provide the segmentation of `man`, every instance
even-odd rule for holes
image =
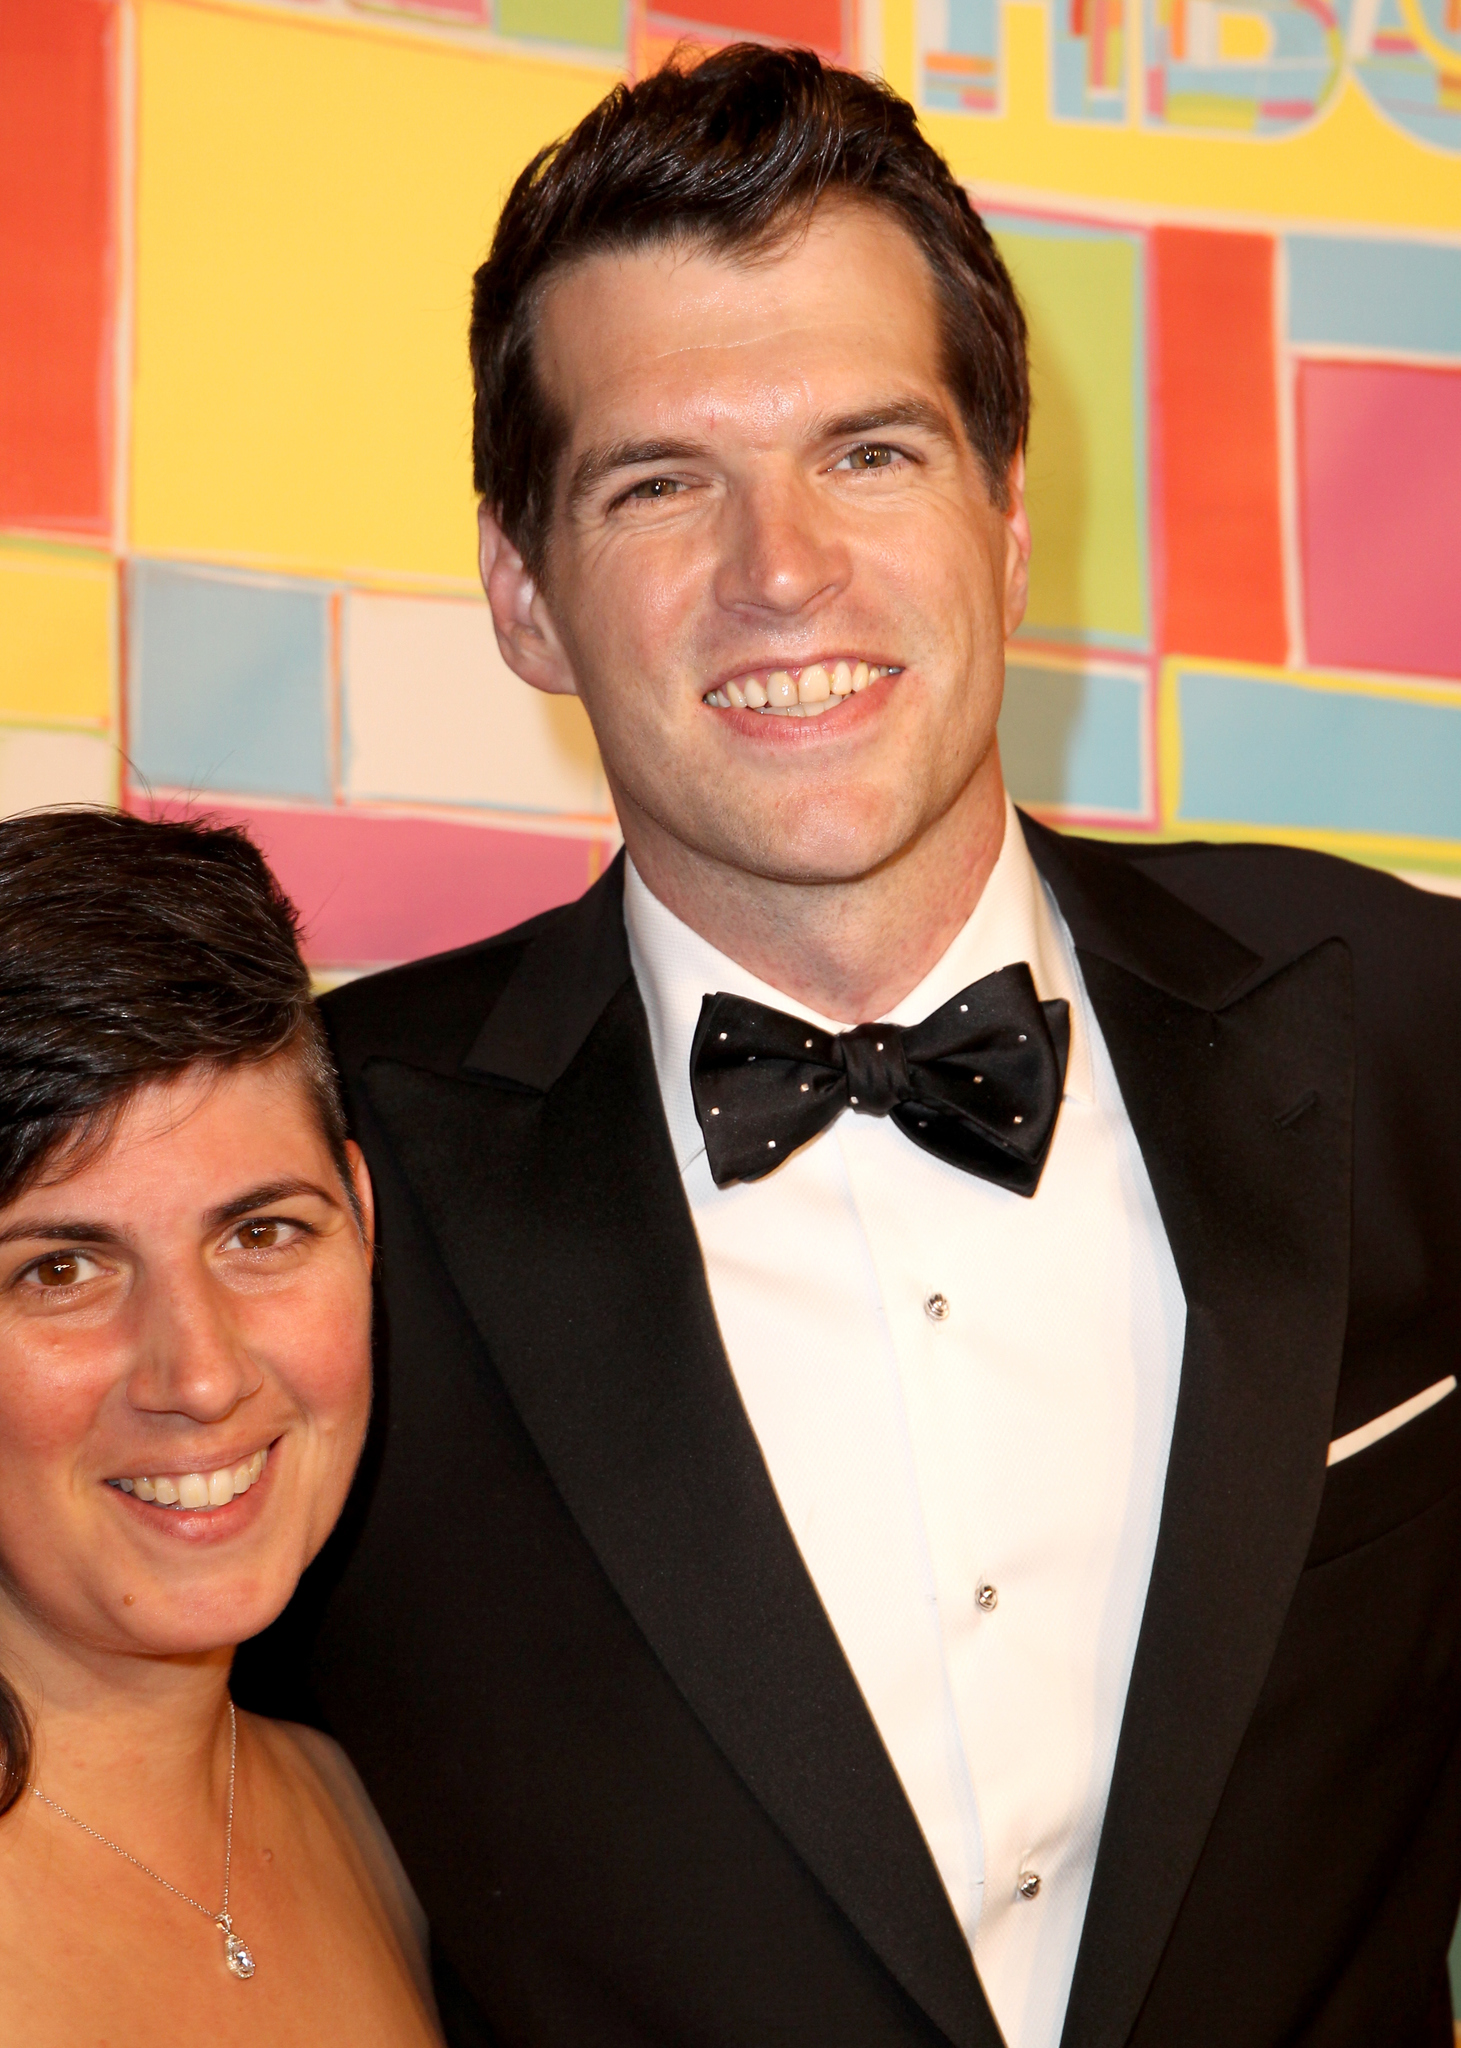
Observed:
[[[616,92],[518,181],[477,284],[472,335],[483,576],[505,658],[529,685],[582,696],[599,740],[628,855],[580,902],[480,946],[339,992],[330,1022],[381,1207],[383,1372],[374,1454],[350,1530],[297,1616],[293,1650],[381,1809],[431,1917],[452,2038],[520,2044],[957,2044],[957,2048],[1449,2042],[1445,1949],[1461,1891],[1461,1252],[1458,1095],[1448,1076],[1461,1017],[1461,912],[1370,872],[1274,848],[1107,848],[1055,836],[1010,809],[995,745],[1004,649],[1026,595],[1024,323],[992,243],[902,101],[804,54],[740,49]]]

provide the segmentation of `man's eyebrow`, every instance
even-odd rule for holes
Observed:
[[[951,444],[956,436],[944,410],[929,401],[910,398],[888,401],[824,419],[816,427],[815,438],[822,441],[852,440],[902,428],[926,431]]]
[[[124,1244],[126,1238],[113,1226],[97,1219],[57,1217],[24,1217],[0,1230],[0,1245],[27,1240],[66,1244],[103,1246]],[[337,1210],[343,1206],[341,1194],[304,1179],[293,1178],[264,1183],[246,1191],[205,1213],[204,1225],[210,1231],[283,1200],[304,1195],[318,1198]]]
[[[609,476],[621,470],[651,464],[703,458],[708,452],[703,443],[658,439],[654,440],[625,440],[602,448],[586,450],[574,467],[567,492],[567,504],[571,509]]]

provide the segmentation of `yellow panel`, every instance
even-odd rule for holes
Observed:
[[[115,567],[110,558],[92,553],[53,551],[16,544],[0,548],[0,717],[106,724],[111,712],[114,637]]]
[[[1255,12],[1221,8],[1217,12],[1218,56],[1224,62],[1265,62],[1271,57],[1273,45],[1273,33],[1270,17]]]
[[[1101,125],[1051,117],[1046,8],[1025,0],[1003,0],[1005,112],[996,117],[925,113],[921,125],[958,174],[973,185],[1037,195],[1063,196],[1065,206],[1100,200],[1170,213],[1186,210],[1264,221],[1330,221],[1455,232],[1461,225],[1461,156],[1447,156],[1407,137],[1375,110],[1354,78],[1342,81],[1331,104],[1307,127],[1283,139],[1165,133],[1140,127],[1132,105],[1123,124]],[[906,0],[889,0],[885,20],[885,59],[888,78],[906,91],[913,80],[913,12]]]
[[[144,0],[139,29],[137,336],[131,540],[138,551],[322,572],[362,571],[469,586],[475,558],[465,337],[471,272],[484,253],[505,191],[532,152],[580,118],[610,83],[604,71],[411,39],[382,30]]]
[[[1134,355],[1140,349],[1138,248],[1130,235],[1062,237],[1024,233],[1007,223],[997,237],[1029,316],[1031,337],[1032,421],[1028,476],[1028,502],[1034,543],[1027,624],[1029,630],[1106,636],[1128,644],[1146,639],[1142,444],[1134,409]]]

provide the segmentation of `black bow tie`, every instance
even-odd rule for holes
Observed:
[[[1028,965],[1021,961],[976,981],[916,1026],[864,1025],[836,1035],[755,1002],[724,993],[705,996],[690,1058],[693,1100],[716,1185],[762,1178],[849,1108],[860,1114],[890,1115],[909,1140],[949,1163],[1026,1197],[1035,1194],[1061,1101],[1069,1043],[1069,1008],[1064,999],[1040,1003]]]

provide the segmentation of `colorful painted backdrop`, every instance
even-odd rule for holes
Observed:
[[[464,333],[469,280],[508,182],[531,151],[575,121],[618,76],[650,68],[678,38],[784,37],[884,74],[924,108],[929,130],[988,211],[1031,313],[1037,399],[1029,472],[1036,555],[1030,618],[1014,652],[1001,737],[1014,790],[1044,817],[1122,835],[1268,836],[1328,847],[1461,890],[1461,0],[665,0],[429,0],[382,9],[354,0],[0,0],[0,809],[59,799],[188,800],[251,822],[307,916],[313,961],[327,975],[464,941],[580,891],[613,852],[615,827],[591,737],[577,705],[534,697],[503,670],[474,577]]]

